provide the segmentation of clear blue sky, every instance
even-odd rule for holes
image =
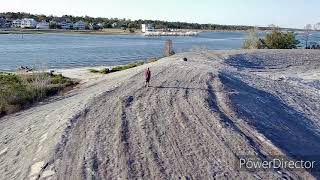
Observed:
[[[54,15],[75,15],[82,16],[87,15],[95,17],[113,17],[135,19],[147,19],[191,22],[204,23],[256,25],[263,26],[274,24],[283,27],[293,27],[302,28],[306,23],[314,24],[320,22],[320,0],[0,0],[0,12],[6,12],[10,11],[17,12],[28,12],[37,14]]]

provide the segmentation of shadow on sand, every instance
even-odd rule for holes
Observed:
[[[320,136],[313,130],[317,128],[312,124],[310,120],[300,113],[285,104],[278,98],[269,93],[254,88],[241,81],[241,80],[231,75],[224,73],[220,73],[219,77],[221,81],[228,90],[240,92],[231,96],[230,97],[231,102],[239,116],[247,121],[250,125],[254,127],[262,134],[270,140],[275,145],[290,157],[296,160],[308,160],[317,161],[315,168],[310,171],[315,177],[320,178]]]
[[[148,86],[150,87],[160,89],[171,89],[186,90],[197,90],[204,91],[208,91],[208,89],[202,88],[196,88],[182,87],[176,87],[162,86]]]

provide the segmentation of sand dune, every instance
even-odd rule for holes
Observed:
[[[235,169],[236,161],[243,155],[250,155],[262,159],[281,154],[291,159],[302,159],[308,156],[319,156],[320,152],[320,51],[292,50],[280,50],[240,51],[214,51],[179,54],[154,63],[92,79],[84,82],[81,86],[64,96],[55,98],[24,111],[0,119],[0,179],[178,179],[315,179],[320,177],[318,173],[305,171],[288,171],[284,169],[251,172]],[[151,87],[144,88],[143,70],[147,65],[152,71]],[[187,62],[180,59],[187,56]]]

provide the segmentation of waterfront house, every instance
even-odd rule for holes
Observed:
[[[6,26],[6,19],[5,19],[1,17],[0,20],[0,28],[5,28]]]
[[[102,28],[103,27],[96,23],[90,23],[89,25],[89,29],[92,30],[98,30]]]
[[[45,21],[41,21],[43,22],[40,22],[37,24],[36,29],[49,29],[49,23]]]
[[[143,24],[141,25],[142,29],[141,29],[143,33],[150,32],[154,32],[155,30],[154,26],[151,24]]]
[[[15,19],[17,20],[13,20],[12,23],[12,27],[15,28],[20,28],[21,26],[21,20],[19,19]]]
[[[116,28],[118,25],[119,24],[115,22],[114,23],[113,22],[111,26],[113,27],[111,28]]]
[[[73,24],[69,22],[64,21],[57,24],[62,28],[60,29],[72,29],[73,25]]]
[[[84,30],[86,26],[86,25],[83,21],[79,21],[73,24],[73,29],[80,30]]]
[[[21,20],[21,28],[36,28],[37,22],[38,21],[33,20],[35,19],[27,18],[25,18]]]
[[[5,27],[6,28],[11,28],[12,26],[12,21],[10,20],[6,20]]]
[[[91,30],[96,30],[103,29],[103,26],[100,22],[99,24],[95,23],[91,23],[90,22],[89,27]]]

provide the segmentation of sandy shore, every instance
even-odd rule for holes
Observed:
[[[105,68],[111,68],[107,66],[95,66],[91,67],[87,67],[75,68],[57,69],[50,69],[54,71],[54,74],[60,74],[66,77],[80,81],[81,84],[86,83],[90,81],[95,80],[104,76],[106,76],[105,75],[98,73],[93,73],[89,72],[89,69],[92,69],[101,70]]]
[[[320,155],[320,64],[319,59],[320,51],[306,50],[256,50],[248,51],[241,50],[237,51],[208,51],[179,54],[153,63],[95,78],[84,68],[60,71],[67,77],[82,79],[85,83],[63,96],[58,97],[21,112],[0,118],[0,179],[185,179],[316,179],[320,177],[316,172],[300,171],[289,171],[285,169],[276,169],[268,171],[238,171],[234,166],[240,155],[249,155],[261,159],[278,155],[290,158],[304,159],[305,155]],[[144,88],[143,69],[150,66],[152,72],[151,87]],[[187,56],[187,62],[180,59]]]

